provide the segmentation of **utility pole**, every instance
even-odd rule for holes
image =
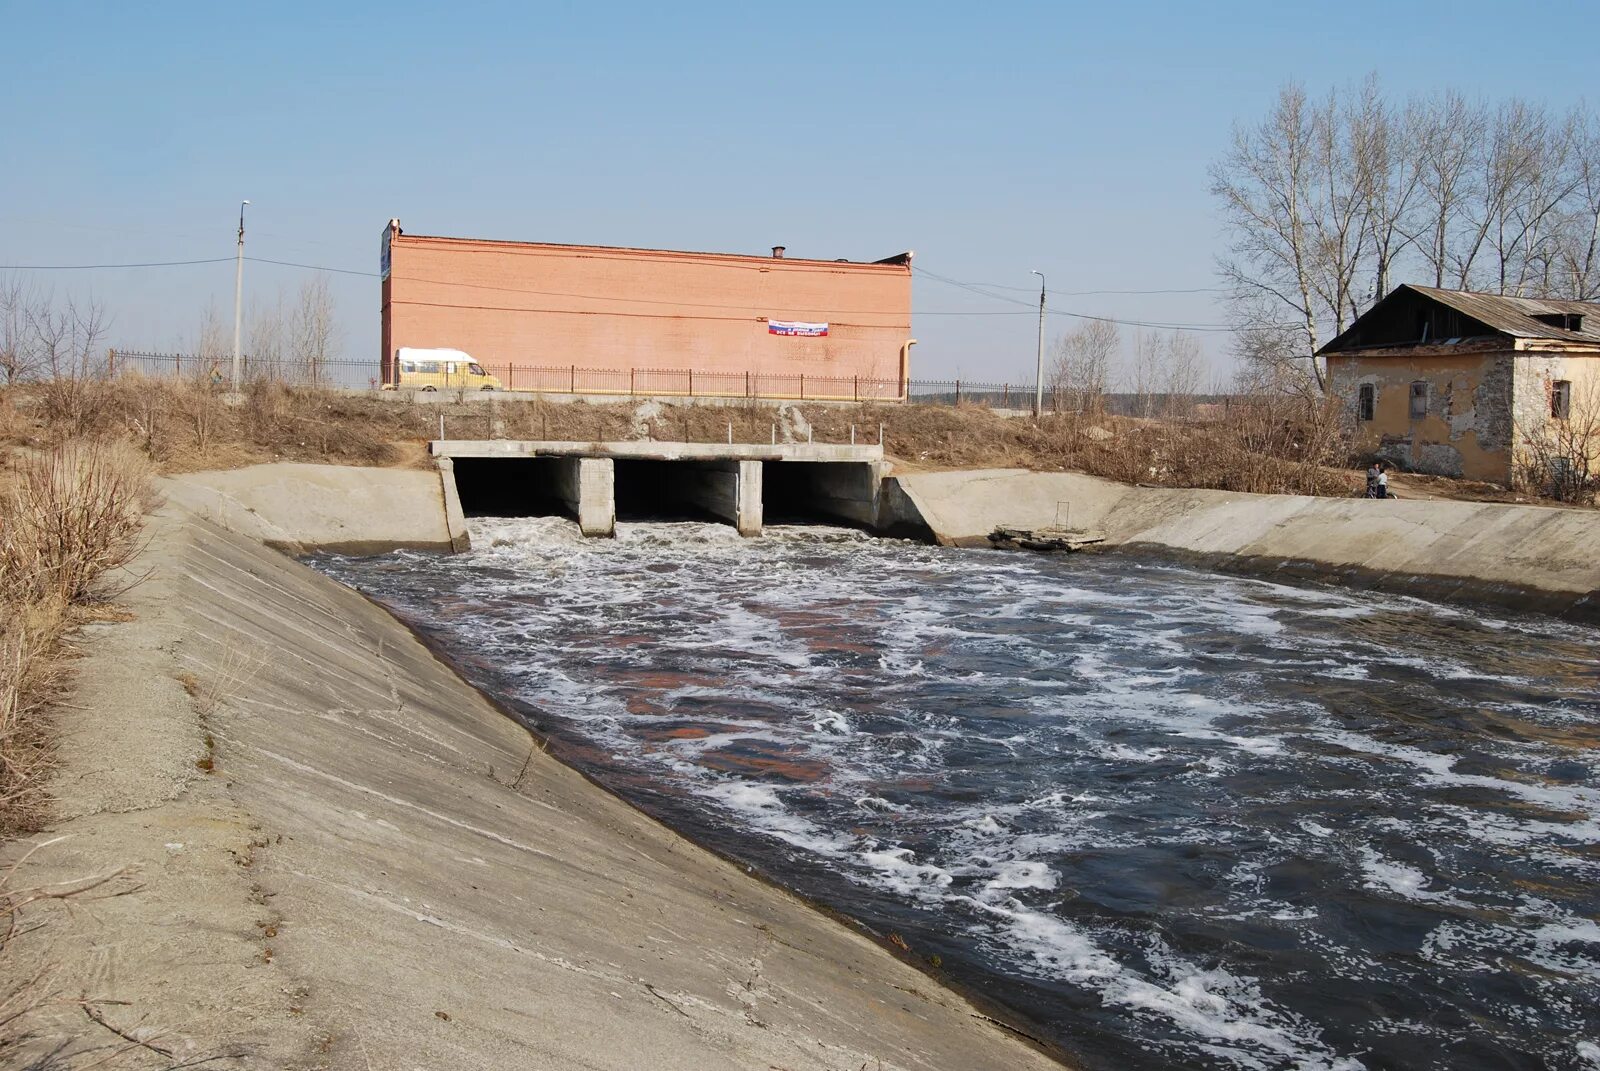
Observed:
[[[1038,275],[1038,353],[1034,363],[1034,416],[1035,422],[1045,409],[1045,272],[1036,271],[1029,274]]]
[[[249,200],[241,201],[237,244],[235,307],[232,376],[232,391],[237,394],[241,389],[241,336],[242,314],[242,276],[245,229],[244,224],[244,207],[250,204]]]

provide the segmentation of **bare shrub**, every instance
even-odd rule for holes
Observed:
[[[0,602],[13,606],[52,601],[75,604],[91,597],[104,574],[129,563],[138,551],[137,537],[150,501],[151,467],[147,459],[125,443],[102,440],[68,443],[23,463],[3,521],[6,538],[0,546]]]
[[[55,652],[62,627],[62,606],[53,603],[24,605],[0,602],[6,613],[0,621],[0,836],[9,837],[37,828],[47,801],[47,776],[50,766],[49,736],[42,712],[63,690],[64,665]]]
[[[1567,399],[1565,415],[1547,419],[1537,426],[1524,432],[1518,456],[1515,475],[1520,486],[1558,501],[1579,504],[1593,503],[1600,494],[1600,383],[1585,382]]]

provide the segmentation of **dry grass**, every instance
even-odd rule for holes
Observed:
[[[739,404],[720,406],[655,404],[626,400],[600,405],[475,396],[425,404],[399,397],[335,392],[262,381],[249,385],[242,400],[231,403],[207,382],[126,376],[109,383],[31,386],[0,400],[0,441],[43,446],[80,433],[132,441],[164,472],[227,468],[280,459],[372,465],[424,464],[424,442],[439,436],[442,417],[447,438],[518,438],[587,441],[641,438],[701,442],[766,442],[773,438],[836,443],[877,443],[881,428],[888,453],[911,468],[1019,467],[1081,471],[1127,482],[1279,493],[1346,494],[1357,485],[1354,473],[1333,471],[1350,466],[1335,410],[1284,397],[1236,403],[1226,417],[1209,421],[1142,420],[1093,414],[1048,414],[1041,422],[1003,417],[982,406]]]
[[[0,497],[0,835],[12,836],[35,828],[42,815],[50,751],[47,710],[65,688],[65,638],[76,617],[111,594],[107,575],[128,564],[139,551],[138,536],[150,498],[150,462],[127,443],[94,440],[68,443],[20,461],[8,492]]]

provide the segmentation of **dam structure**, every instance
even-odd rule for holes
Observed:
[[[619,514],[625,519],[688,512],[713,517],[733,524],[741,535],[758,536],[767,516],[802,517],[878,528],[883,522],[883,448],[881,444],[772,443],[768,444],[637,441],[581,442],[489,439],[431,441],[428,449],[440,468],[447,493],[453,492],[451,531],[465,531],[465,514],[535,515],[564,512],[576,518],[583,536],[613,537]]]

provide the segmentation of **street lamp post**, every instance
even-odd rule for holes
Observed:
[[[1043,392],[1043,344],[1046,294],[1044,273],[1034,269],[1031,273],[1039,276],[1041,281],[1039,307],[1038,336],[1036,358],[1036,393],[1034,407],[1034,417],[1036,421],[1041,417]]]
[[[238,393],[241,389],[241,336],[242,314],[242,278],[245,229],[244,224],[244,208],[252,202],[248,200],[241,201],[237,245],[235,306],[232,375],[231,381],[233,393]]]

